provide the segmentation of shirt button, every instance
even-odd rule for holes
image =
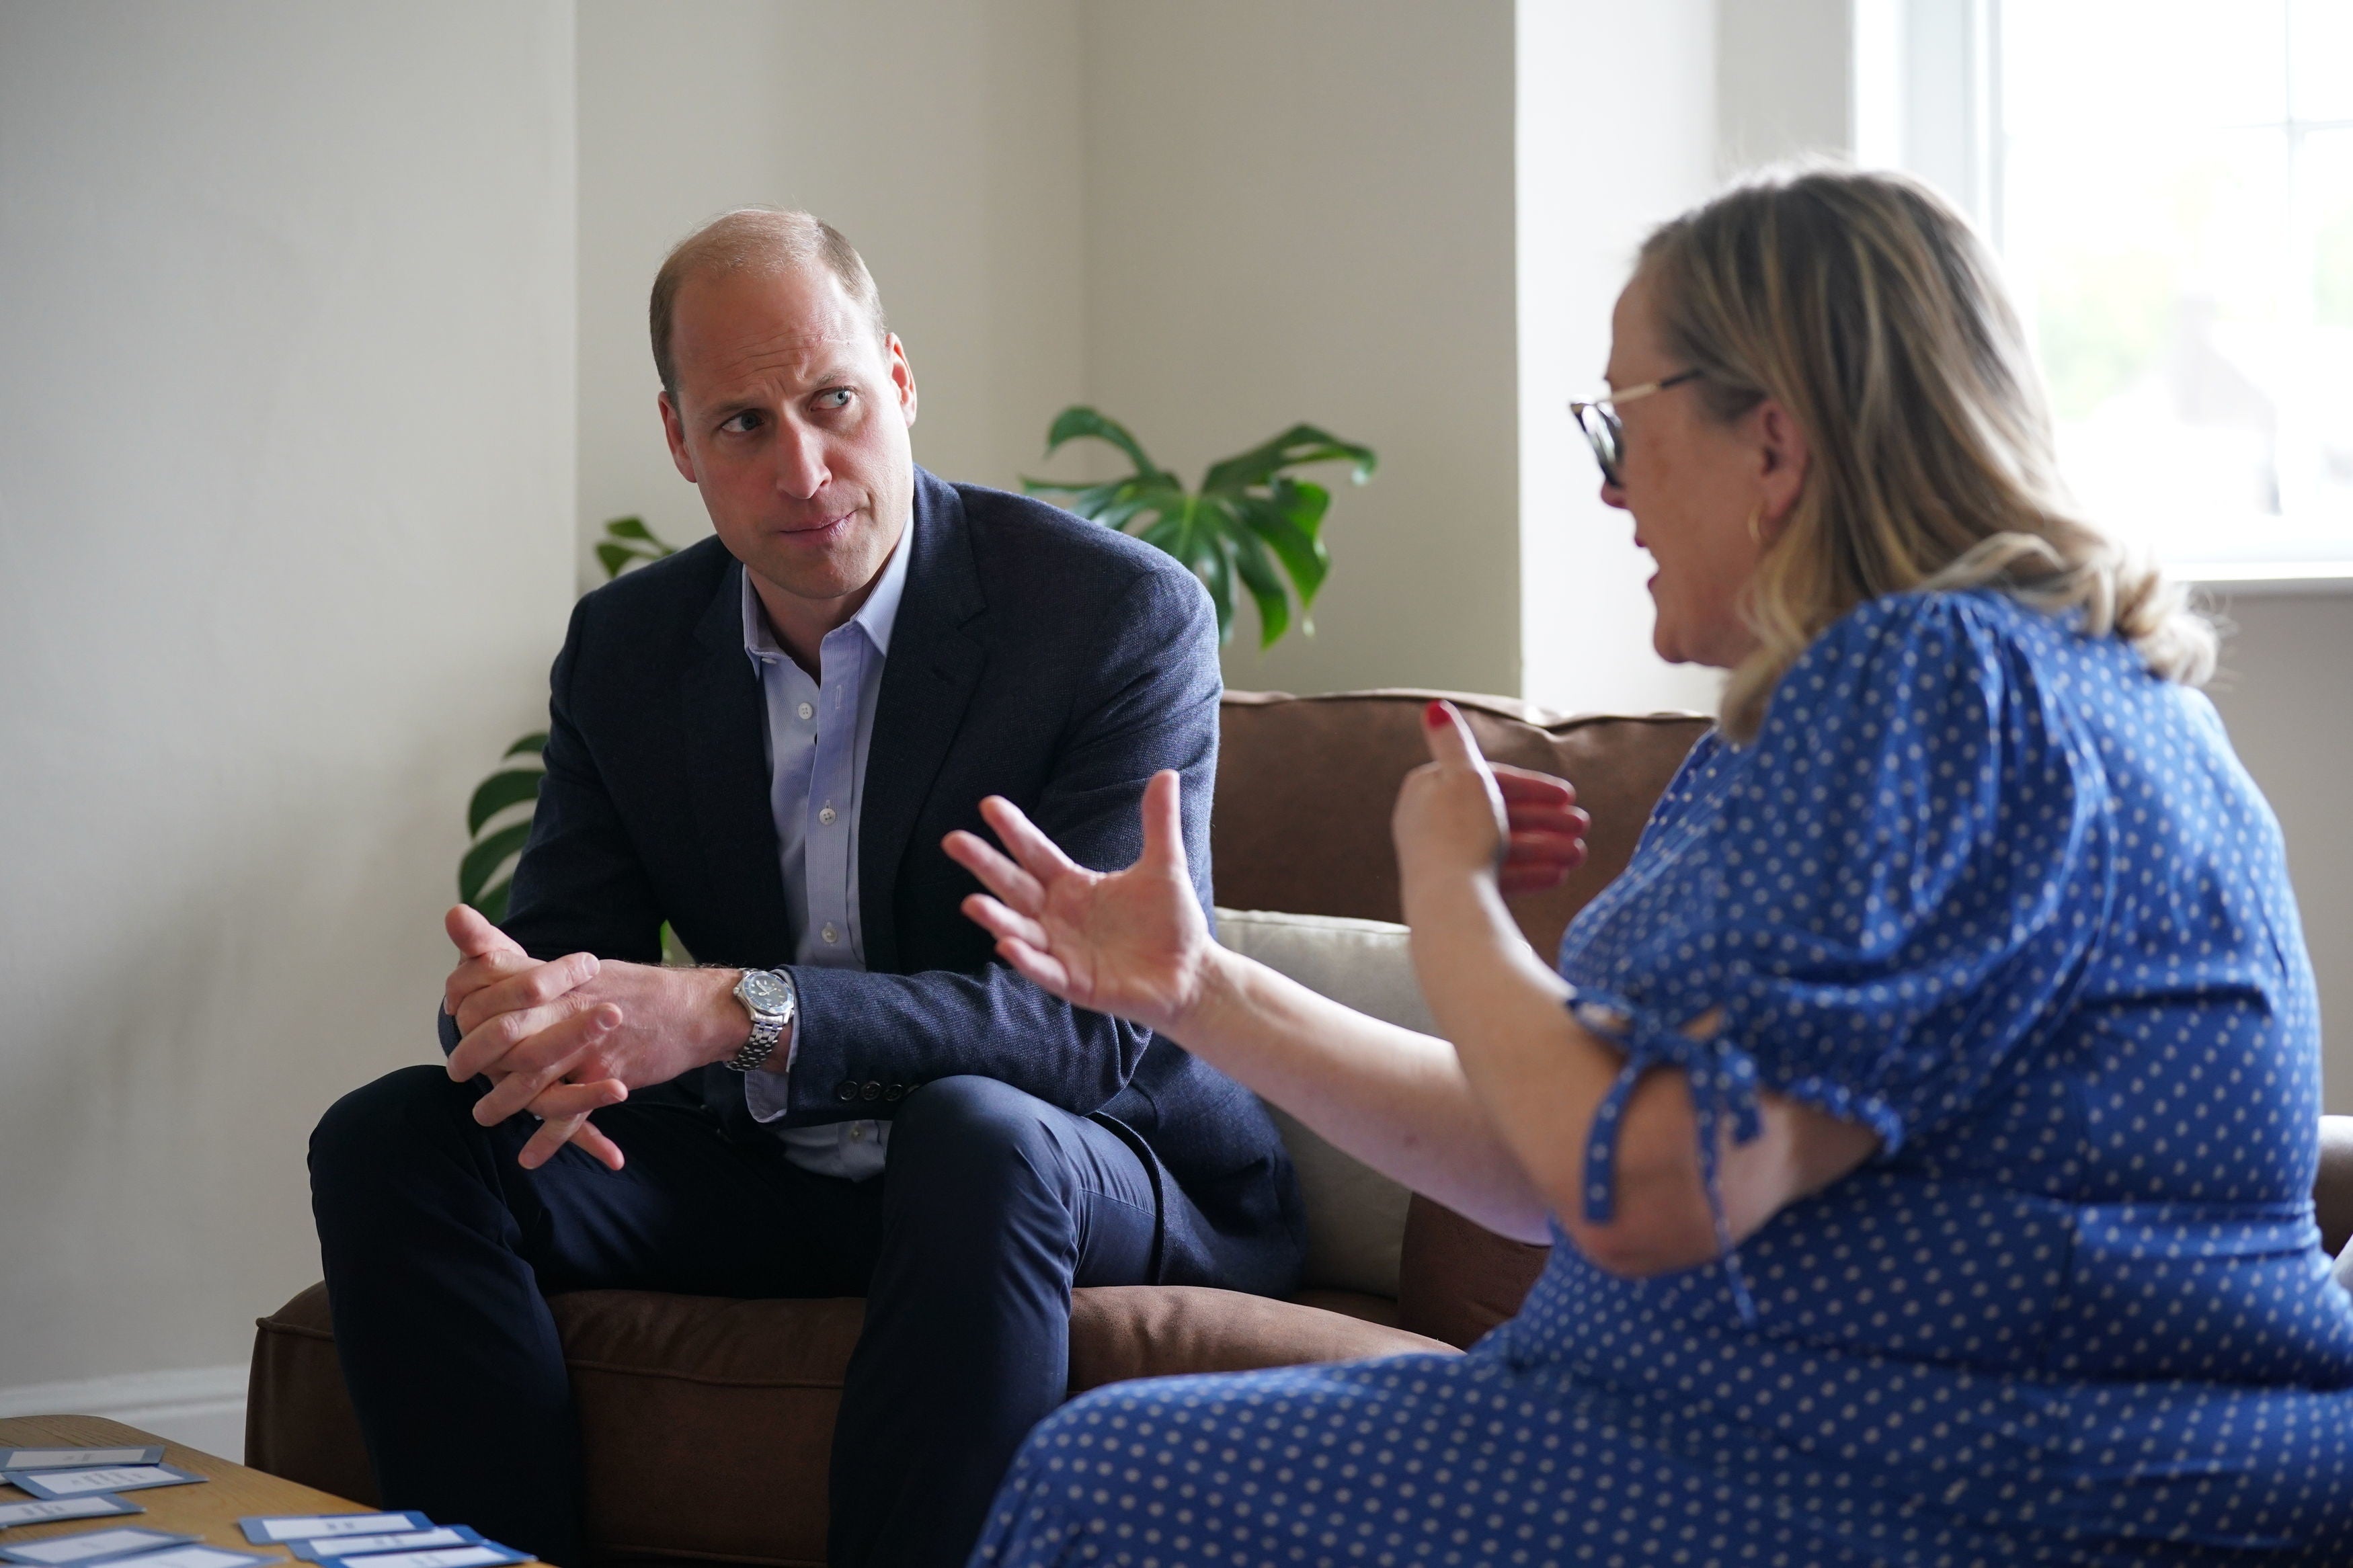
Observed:
[[[835,808],[828,805],[821,808],[818,817],[821,824],[829,825],[836,820],[838,814]]]
[[[836,944],[839,940],[839,934],[835,926],[829,922],[821,928],[820,937],[827,944]]]
[[[851,1141],[861,1141],[864,1135],[864,1122],[852,1122],[849,1130],[849,1136]]]
[[[813,718],[815,710],[813,705],[804,700],[798,706],[797,710],[799,718],[805,721]]]

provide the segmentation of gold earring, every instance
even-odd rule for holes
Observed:
[[[1763,544],[1760,527],[1763,506],[1760,500],[1748,516],[1746,521],[1746,531],[1753,543],[1760,548]]]

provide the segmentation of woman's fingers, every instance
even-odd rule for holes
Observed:
[[[1187,866],[1182,827],[1180,775],[1173,770],[1161,770],[1147,782],[1143,809],[1143,862],[1164,866],[1182,875]]]
[[[1573,805],[1576,799],[1575,788],[1566,780],[1551,774],[1502,763],[1490,763],[1488,767],[1496,778],[1499,789],[1507,802],[1525,802],[1530,804],[1556,804],[1564,807]]]
[[[1050,994],[1063,1000],[1083,1005],[1083,999],[1076,994],[1072,977],[1066,966],[1050,953],[1017,938],[1000,936],[996,949],[1017,972]]]
[[[972,872],[989,890],[1017,908],[1031,911],[1043,908],[1044,891],[1037,879],[977,836],[961,829],[947,835],[943,847],[951,858]]]
[[[1450,702],[1440,700],[1427,704],[1424,714],[1424,733],[1431,759],[1442,767],[1463,767],[1483,771],[1487,766],[1460,711]]]
[[[1584,862],[1584,853],[1564,854],[1547,848],[1538,852],[1524,853],[1514,848],[1497,868],[1498,882],[1507,893],[1547,889],[1557,886]]]
[[[1524,832],[1516,826],[1511,831],[1511,838],[1504,842],[1504,858],[1507,860],[1551,860],[1572,869],[1586,863],[1586,841],[1568,832]]]
[[[1042,950],[1050,945],[1044,925],[1010,909],[997,900],[983,894],[966,896],[960,907],[965,915],[996,937],[1018,941]]]
[[[985,820],[1024,869],[1041,881],[1081,869],[1008,799],[992,795],[982,801],[980,808]]]
[[[1589,827],[1589,819],[1581,809],[1571,807],[1564,811],[1507,805],[1505,814],[1507,823],[1512,832],[1549,835],[1573,839],[1582,839]]]

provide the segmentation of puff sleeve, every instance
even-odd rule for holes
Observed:
[[[2080,973],[2109,898],[2103,823],[2107,795],[2095,750],[2073,731],[2062,693],[2045,689],[2031,642],[2073,631],[1988,595],[1915,594],[1873,601],[1831,626],[1783,676],[1757,739],[1742,749],[1706,741],[1662,802],[1627,873],[1579,917],[1564,940],[1561,966],[1582,1019],[1626,1048],[1627,1067],[1595,1122],[1586,1164],[1586,1209],[1597,1221],[1609,1215],[1617,1125],[1635,1079],[1666,1063],[1690,1074],[1712,1201],[1716,1126],[1728,1116],[1739,1142],[1756,1135],[1757,1093],[1769,1089],[1872,1128],[1886,1158],[1924,1131],[1968,1112],[1995,1074],[2055,1018]],[[1683,1030],[1713,1013],[1721,1023],[1704,1039]]]

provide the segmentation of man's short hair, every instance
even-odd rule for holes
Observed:
[[[839,231],[806,211],[754,206],[734,209],[721,215],[671,248],[658,272],[650,296],[649,319],[653,357],[663,388],[676,403],[676,375],[670,343],[677,294],[689,278],[700,274],[757,270],[774,275],[790,272],[818,262],[830,271],[871,320],[878,339],[887,339],[888,326],[873,279],[858,252]]]

